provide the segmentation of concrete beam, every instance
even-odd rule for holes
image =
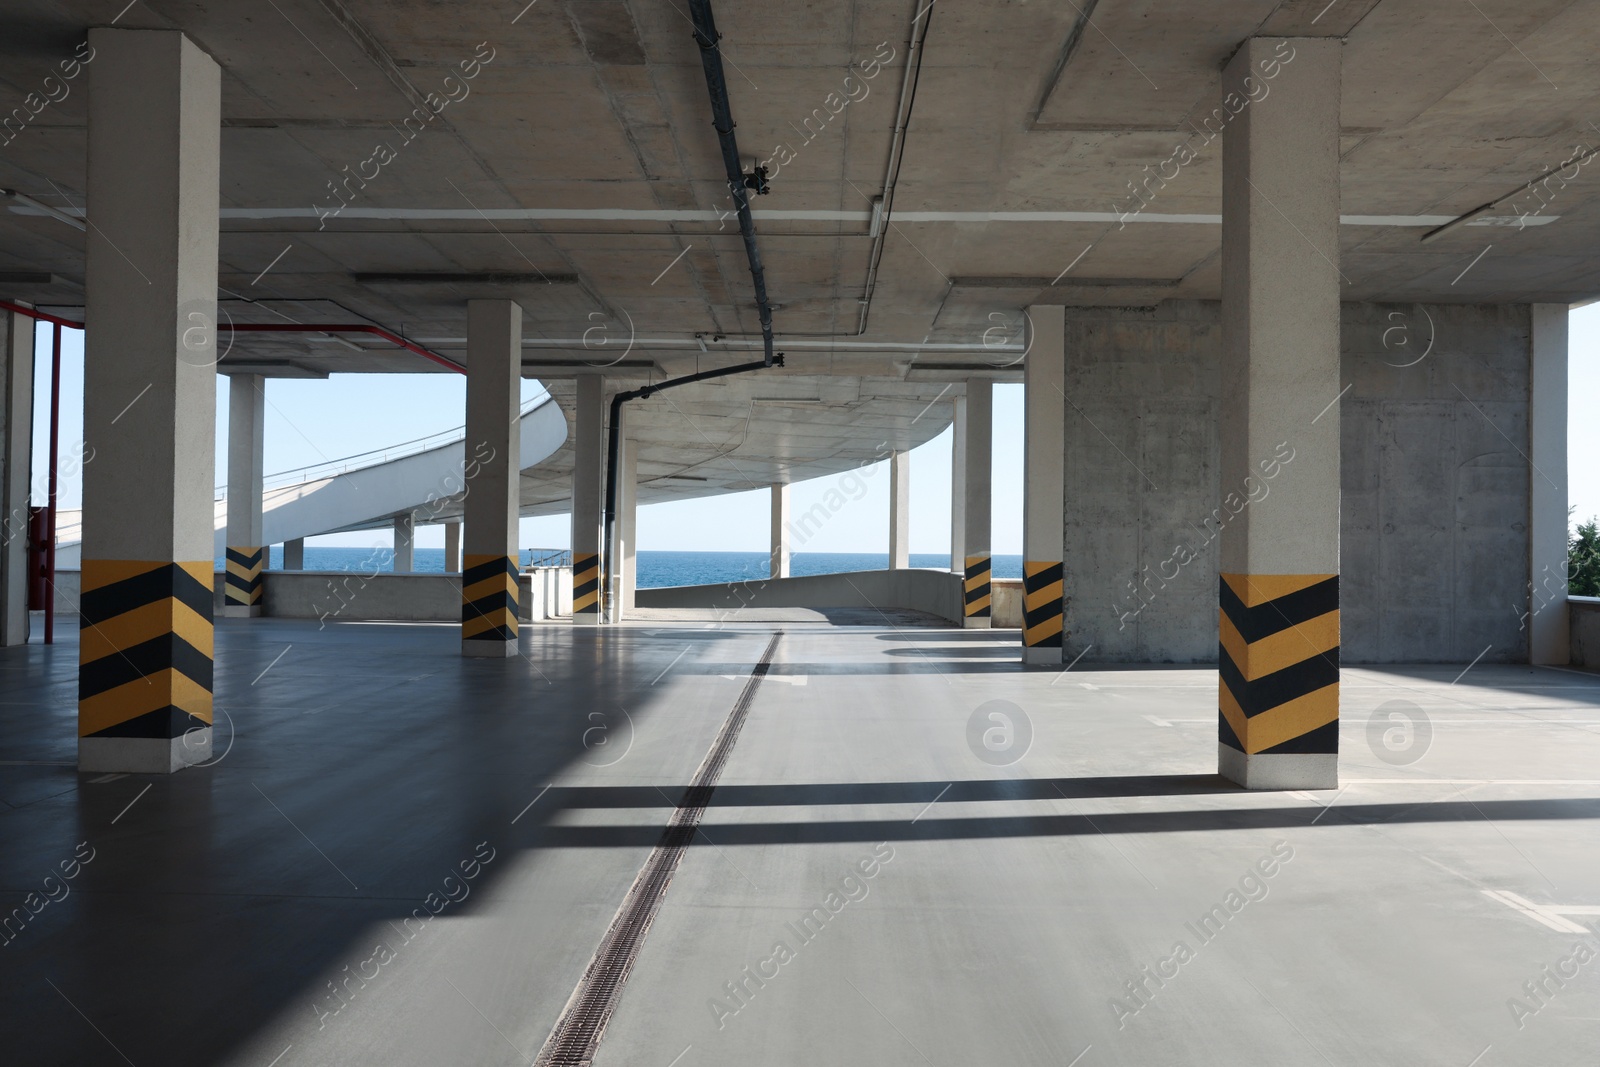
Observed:
[[[518,654],[518,528],[521,452],[520,384],[523,308],[510,300],[469,300],[468,307],[465,491],[463,506],[465,553],[461,576],[462,602],[461,652],[467,657],[504,658]]]
[[[992,380],[972,379],[967,382],[966,407],[966,439],[963,486],[964,508],[963,564],[965,607],[964,625],[968,628],[989,628],[991,624],[991,566],[992,398]]]
[[[951,542],[951,572],[963,573],[965,564],[966,468],[967,412],[965,396],[955,396],[952,401]]]
[[[30,579],[28,569],[35,327],[33,319],[13,313],[0,314],[0,406],[0,618],[0,646],[26,644],[29,631],[28,598]]]
[[[261,575],[265,562],[262,527],[265,379],[258,375],[241,374],[229,376],[229,405],[226,558],[226,597],[223,614],[232,617],[251,617],[262,615],[262,592]]]
[[[600,555],[603,536],[603,499],[606,415],[603,377],[598,374],[577,375],[574,419],[574,467],[572,493],[573,620],[576,625],[596,625],[601,622]]]
[[[1025,368],[1023,607],[1022,643],[1024,664],[1059,665],[1062,661],[1064,589],[1064,499],[1065,318],[1062,306],[1034,306],[1028,309],[1029,330]]]
[[[444,573],[451,574],[459,574],[461,562],[461,521],[444,523],[445,545]]]
[[[1532,465],[1530,503],[1530,620],[1529,663],[1549,665],[1568,664],[1571,653],[1568,604],[1568,477],[1567,473],[1568,357],[1568,309],[1564,304],[1536,304],[1531,307],[1531,388],[1529,422],[1529,453]]]
[[[773,483],[770,487],[770,502],[771,506],[770,531],[769,578],[786,578],[790,576],[792,563],[791,536],[789,528],[791,505],[790,487],[788,483]]]
[[[1221,659],[1219,773],[1247,788],[1336,788],[1339,699],[1340,419],[1320,417],[1340,395],[1339,147],[1340,43],[1337,39],[1251,38],[1242,45],[1223,73],[1223,100],[1246,100],[1228,128],[1223,157],[1221,492]],[[1271,95],[1248,103],[1269,80]]]
[[[165,774],[211,756],[214,538],[216,322],[221,80],[218,64],[178,31],[93,28],[88,34],[96,59],[90,67],[87,195],[95,218],[86,239],[85,437],[96,456],[83,470],[82,623],[79,682],[79,770]],[[126,653],[141,648],[136,672]]]
[[[392,521],[393,537],[392,569],[394,573],[409,573],[415,570],[414,557],[415,519],[412,513],[394,516]]]
[[[909,569],[910,477],[910,452],[902,451],[892,454],[889,461],[890,477],[889,556],[889,569]]]

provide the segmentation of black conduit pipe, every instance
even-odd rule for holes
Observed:
[[[756,241],[747,188],[737,145],[725,76],[717,43],[721,39],[716,30],[710,0],[688,0],[695,39],[699,47],[713,115],[713,125],[718,135],[731,197],[734,201],[752,278],[763,337],[765,361],[770,366],[774,360],[772,311],[767,295],[764,271]]]
[[[611,400],[606,463],[606,482],[602,550],[604,565],[601,594],[602,607],[609,609],[616,564],[613,550],[619,479],[618,462],[622,407],[627,401],[646,398],[672,387],[783,365],[783,355],[774,353],[772,314],[748,199],[748,191],[736,140],[727,87],[710,0],[688,0],[694,36],[699,47],[716,130],[726,170],[729,192],[734,202],[754,288],[764,345],[764,360],[702,372],[615,394]],[[751,180],[760,180],[759,172]]]

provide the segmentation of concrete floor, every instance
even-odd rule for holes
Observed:
[[[723,1064],[1339,1064],[1591,1064],[1600,1036],[1600,959],[1562,964],[1600,923],[1600,678],[1561,670],[1477,665],[1345,671],[1341,791],[1244,795],[1215,778],[1215,671],[1185,669],[1019,671],[1012,633],[786,623],[772,672],[760,686],[699,836],[678,870],[600,1046],[599,1067]],[[612,630],[530,627],[519,660],[461,660],[453,625],[218,620],[217,763],[168,777],[79,776],[73,768],[76,638],[0,652],[0,903],[61,892],[0,949],[0,1060],[11,1065],[525,1064],[536,1055],[775,626],[644,623]],[[980,740],[992,710],[1032,724],[1030,750],[990,752]],[[1427,715],[1432,739],[1422,750],[1422,731],[1369,742],[1367,720],[1377,709]],[[1214,905],[1230,918],[1206,940],[1193,929]],[[70,882],[45,881],[54,872],[93,851]],[[811,909],[823,909],[808,940],[794,930]]]

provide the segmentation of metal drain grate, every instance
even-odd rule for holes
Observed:
[[[597,953],[574,991],[535,1062],[536,1067],[588,1067],[671,880],[702,819],[723,768],[735,744],[759,684],[767,673],[783,632],[775,633],[750,675],[711,748],[672,815],[658,843],[640,871],[603,938]]]

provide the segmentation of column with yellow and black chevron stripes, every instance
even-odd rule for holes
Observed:
[[[992,616],[991,501],[992,459],[992,379],[968,379],[966,386],[967,434],[964,478],[965,516],[965,547],[963,581],[963,625],[967,628],[990,628]]]
[[[577,377],[574,422],[575,444],[572,500],[573,622],[578,625],[600,625],[603,620],[604,594],[601,578],[601,544],[603,536],[603,499],[605,440],[605,401],[602,375],[584,374]]]
[[[1223,157],[1221,499],[1210,521],[1222,527],[1219,593],[1219,772],[1251,789],[1316,789],[1337,787],[1339,706],[1340,424],[1339,122],[1340,60],[1337,40],[1253,38],[1243,44],[1223,73],[1223,91],[1243,91],[1261,63],[1279,63],[1270,101],[1235,117]]]
[[[85,245],[84,439],[94,458],[83,464],[78,725],[79,770],[89,772],[168,773],[211,758],[215,547],[218,242],[221,76],[217,63],[181,32],[103,28],[89,30],[96,56],[88,108],[86,196],[94,201],[95,231],[115,237]]]
[[[251,617],[263,614],[266,548],[263,544],[263,518],[262,511],[265,377],[251,374],[229,375],[229,418],[228,429],[224,616]]]
[[[1026,352],[1024,368],[1024,445],[1023,602],[1022,654],[1024,664],[1058,665],[1062,662],[1064,593],[1063,577],[1064,505],[1065,318],[1062,306],[1033,306],[1026,309]]]
[[[502,658],[517,655],[519,628],[519,574],[517,541],[520,498],[521,437],[520,394],[522,308],[510,300],[469,300],[468,309],[467,387],[464,468],[464,561],[462,571],[462,654],[469,657]]]

